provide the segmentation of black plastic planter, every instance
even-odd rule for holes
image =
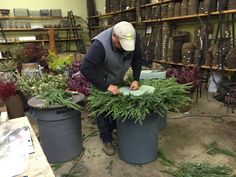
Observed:
[[[37,119],[39,131],[40,143],[49,163],[59,163],[68,161],[73,159],[77,156],[82,152],[82,141],[81,118],[81,112],[77,110],[70,109],[63,106],[55,106],[43,109],[34,107],[36,106],[39,100],[34,98],[33,98],[28,101],[29,105],[33,107],[31,111],[32,117]],[[75,102],[78,102],[83,99],[84,95],[79,95],[75,98]]]
[[[157,114],[149,114],[141,124],[137,122],[136,124],[133,120],[126,120],[122,122],[121,120],[117,119],[117,126],[118,140],[119,144],[118,146],[119,154],[121,159],[130,163],[139,164],[143,164],[148,163],[156,159],[157,158],[158,150],[158,140],[160,119]]]

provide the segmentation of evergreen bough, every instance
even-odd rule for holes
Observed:
[[[154,93],[150,94],[147,93],[140,96],[126,95],[128,96],[122,95],[124,94],[113,95],[109,92],[103,92],[97,89],[93,88],[90,93],[87,99],[87,103],[88,109],[92,115],[99,115],[103,114],[111,116],[115,119],[122,119],[122,121],[129,119],[142,123],[146,116],[151,113],[156,113],[161,115],[167,111],[172,110],[177,111],[184,106],[188,105],[190,101],[190,98],[187,90],[190,86],[190,84],[184,84],[182,85],[178,84],[174,78],[163,80],[145,80],[141,81],[141,84],[149,85],[155,87]]]

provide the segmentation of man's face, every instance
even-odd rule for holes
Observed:
[[[112,36],[112,40],[114,47],[118,49],[122,49],[120,42],[119,37],[115,35],[117,34],[113,33]]]

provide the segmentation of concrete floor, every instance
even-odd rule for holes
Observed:
[[[205,146],[215,141],[217,142],[220,147],[236,153],[236,113],[231,113],[231,110],[226,117],[227,108],[222,103],[218,102],[210,95],[204,93],[197,103],[194,103],[189,111],[184,113],[176,113],[168,112],[167,127],[160,132],[158,146],[162,153],[164,153],[167,158],[175,162],[175,163],[190,162],[202,163],[207,162],[214,166],[219,165],[225,165],[229,166],[234,170],[233,172],[236,176],[236,158],[224,155],[215,155],[213,156],[208,154]],[[136,165],[127,163],[119,158],[117,146],[117,141],[115,141],[116,147],[116,154],[110,157],[105,155],[102,150],[102,144],[100,140],[96,126],[91,118],[89,118],[87,112],[83,110],[82,117],[82,130],[85,138],[83,144],[84,150],[80,157],[72,161],[61,164],[51,164],[56,177],[65,176],[92,177],[170,177],[164,171],[172,169],[163,163],[163,159],[158,157],[155,161],[144,165]],[[37,132],[37,126],[34,126],[34,127]]]

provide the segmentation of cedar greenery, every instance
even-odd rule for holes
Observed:
[[[207,163],[202,163],[204,164],[198,163],[183,163],[178,166],[177,170],[170,172],[166,172],[176,177],[231,177],[232,172],[233,172],[232,168],[225,166],[213,166]]]
[[[35,74],[29,77],[27,76],[17,76],[18,80],[17,81],[17,86],[22,92],[26,97],[31,97],[40,95],[42,93],[47,92],[49,88],[60,89],[64,90],[66,87],[67,78],[62,75],[58,75],[42,74],[40,75]]]
[[[226,149],[224,149],[220,147],[219,147],[218,143],[214,141],[214,142],[211,143],[206,146],[207,152],[208,154],[213,155],[219,154],[223,154],[227,156],[236,157],[236,153],[234,152],[232,152]]]
[[[104,114],[111,115],[115,119],[123,119],[123,121],[127,119],[131,119],[137,122],[143,123],[142,122],[149,113],[156,113],[160,115],[169,110],[173,110],[177,111],[183,106],[189,104],[190,98],[186,95],[188,95],[186,90],[190,87],[186,84],[182,85],[178,84],[174,78],[163,80],[145,80],[140,83],[142,84],[149,85],[155,87],[155,90],[153,94],[146,94],[139,96],[134,96],[130,95],[126,96],[122,95],[123,94],[113,95],[108,92],[103,92],[93,88],[90,94],[87,99],[88,103],[87,106],[92,115],[99,115]]]
[[[162,170],[162,172],[169,174],[174,177],[235,177],[235,175],[232,175],[233,171],[234,170],[230,167],[224,165],[222,166],[214,166],[208,163],[193,163],[187,162],[178,164],[171,160],[167,158],[163,152],[161,150],[159,153],[159,157],[161,161],[164,165],[169,167],[168,170]]]
[[[81,110],[81,106],[73,102],[72,101],[72,95],[66,92],[65,93],[67,79],[65,76],[58,74],[60,75],[52,75],[46,74],[38,75],[36,74],[29,77],[27,76],[23,76],[19,77],[18,75],[17,85],[25,96],[30,98],[34,96],[42,98],[44,101],[44,107],[48,107],[48,106],[57,104],[64,105],[69,108],[72,108],[76,110]]]
[[[46,92],[44,92],[40,93],[40,99],[41,97],[44,101],[44,106],[45,108],[50,106],[51,105],[59,104],[60,105],[64,105],[69,108],[71,108],[77,110],[81,110],[81,109],[80,105],[76,104],[77,103],[72,102],[72,95],[68,93],[63,90],[59,89],[50,89]]]

